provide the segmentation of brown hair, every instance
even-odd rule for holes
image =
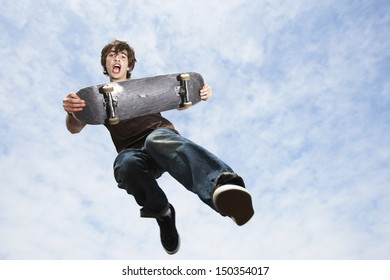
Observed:
[[[136,60],[134,50],[126,41],[114,40],[106,45],[102,50],[101,53],[101,64],[103,67],[103,73],[104,75],[108,75],[108,73],[106,67],[106,60],[107,56],[113,48],[115,52],[119,52],[125,50],[126,50],[128,54],[128,65],[129,69],[127,73],[127,78],[128,80],[131,76],[131,72],[134,68]]]

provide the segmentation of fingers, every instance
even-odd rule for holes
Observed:
[[[85,106],[85,101],[81,99],[74,93],[69,93],[63,100],[63,107],[66,112],[70,113],[75,112],[82,111],[86,105]]]
[[[206,100],[210,97],[211,97],[212,93],[211,87],[210,87],[206,82],[200,91],[200,95],[201,99],[205,101]]]

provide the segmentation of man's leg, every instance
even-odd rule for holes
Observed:
[[[162,245],[168,254],[173,254],[178,251],[180,242],[178,233],[175,224],[175,212],[173,206],[169,204],[165,194],[158,184],[156,180],[162,173],[157,165],[144,150],[138,149],[127,149],[119,153],[114,163],[114,174],[115,178],[118,183],[118,187],[126,190],[129,194],[133,195],[137,203],[142,206],[141,213],[141,217],[155,218],[160,228],[160,236]]]
[[[241,225],[247,222],[254,214],[251,197],[245,187],[244,182],[229,166],[214,155],[202,147],[179,135],[170,129],[162,128],[154,131],[146,138],[145,144],[145,148],[148,153],[157,163],[160,166],[190,191],[197,194],[201,200],[223,215],[232,217],[237,224]],[[231,207],[226,207],[226,205],[231,205]]]
[[[126,190],[128,194],[133,195],[138,205],[142,206],[145,211],[155,212],[157,213],[164,209],[169,204],[166,196],[162,189],[159,186],[156,179],[162,174],[152,159],[143,151],[139,149],[126,149],[119,153],[114,162],[114,175],[119,188]]]

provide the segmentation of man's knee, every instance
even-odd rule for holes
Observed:
[[[136,171],[136,170],[140,168],[140,162],[139,164],[140,159],[136,156],[136,153],[130,151],[126,151],[119,154],[117,158],[114,163],[114,175],[118,182],[123,180],[124,176],[129,175]]]
[[[162,152],[167,152],[177,148],[181,145],[180,141],[177,141],[177,136],[178,136],[173,130],[166,128],[160,128],[155,130],[146,137],[144,145],[146,151],[153,156],[157,153],[158,154]]]
[[[164,140],[166,131],[166,129],[162,128],[155,130],[148,135],[145,140],[144,145],[147,150],[151,145],[155,145],[154,144]]]

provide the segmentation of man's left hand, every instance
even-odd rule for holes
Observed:
[[[200,91],[200,96],[203,101],[206,101],[210,96],[211,98],[212,93],[212,90],[210,86],[209,86],[206,82]]]

